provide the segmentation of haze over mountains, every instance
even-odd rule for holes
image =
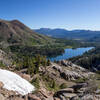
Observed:
[[[100,31],[96,31],[86,30],[74,30],[70,31],[65,29],[56,28],[58,29],[43,28],[38,29],[34,30],[39,33],[53,37],[60,38],[76,39],[80,39],[85,40],[83,39],[93,40],[91,39],[95,40],[96,39],[97,41],[99,37],[100,39]]]

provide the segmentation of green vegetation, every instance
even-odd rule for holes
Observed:
[[[67,47],[75,47],[80,46],[80,43],[77,42],[72,40],[69,40],[65,39],[67,40],[53,38],[39,34],[35,32],[29,28],[19,21],[18,20],[8,21],[4,20],[0,20],[1,25],[0,26],[1,30],[0,31],[0,39],[1,45],[0,43],[0,48],[6,51],[7,52],[12,52],[10,53],[14,54],[14,59],[17,55],[17,57],[27,56],[32,57],[38,54],[45,56],[49,56],[47,57],[60,55],[63,53],[64,53],[64,48]],[[10,27],[5,27],[8,26]]]
[[[51,43],[52,44],[49,43],[45,45],[36,45],[32,46],[20,45],[13,45],[9,46],[10,51],[18,56],[19,57],[28,55],[26,56],[34,56],[38,54],[49,57],[52,57],[60,55],[65,52],[64,51],[64,50],[67,46],[67,48],[72,47],[73,48],[80,47],[80,44],[76,42],[71,40],[67,40],[55,39],[56,40]]]
[[[67,86],[66,83],[62,83],[59,87],[61,88],[59,89],[63,89],[68,87]]]
[[[49,58],[47,61],[47,66],[49,66],[51,64]]]
[[[39,78],[36,78],[32,80],[31,83],[32,84],[37,88],[35,89],[39,89],[40,85],[39,87]]]
[[[12,52],[18,56],[16,57],[29,56],[31,57],[36,55],[39,54],[45,56],[50,56],[48,57],[52,56],[56,56],[61,54],[64,53],[64,49],[60,46],[54,45],[55,46],[51,45],[39,46],[31,46],[33,47],[27,46],[21,46],[13,45],[15,46],[11,46],[9,47],[11,51]]]
[[[37,56],[33,57],[27,57],[29,56],[23,57],[23,58],[19,60],[17,58],[16,63],[14,61],[14,64],[16,64],[15,70],[19,70],[27,68],[27,73],[31,75],[33,75],[39,73],[39,67],[41,66],[45,67],[50,65],[50,60],[48,60],[47,61],[46,56],[35,55]]]
[[[87,81],[89,79],[87,78],[77,78],[79,79],[73,81],[76,83],[83,83]]]
[[[4,62],[0,61],[0,68],[6,68],[6,65],[2,63]]]
[[[32,78],[31,84],[33,84],[36,88],[37,90],[37,92],[40,87],[40,83],[42,82],[43,82],[42,85],[43,83],[43,87],[44,85],[46,89],[50,91],[54,91],[55,92],[61,89],[67,88],[67,87],[66,83],[62,83],[61,85],[57,84],[56,81],[47,74],[44,74],[40,75],[39,73],[34,76],[36,76],[33,80]]]
[[[55,93],[58,89],[59,91],[59,86],[54,79],[50,77],[47,75],[42,75],[42,78],[44,83],[46,87],[49,91],[55,91]]]
[[[7,54],[11,53],[11,57],[13,61],[13,65],[16,65],[15,70],[21,71],[20,70],[24,69],[26,70],[26,74],[29,74],[30,76],[34,76],[36,77],[32,79],[31,83],[38,89],[40,88],[40,82],[44,82],[44,84],[48,90],[55,91],[59,90],[60,89],[67,88],[67,85],[64,83],[60,84],[60,85],[56,83],[55,79],[51,78],[46,72],[39,72],[41,67],[42,66],[45,71],[46,67],[46,66],[50,66],[51,63],[49,59],[47,61],[46,57],[52,57],[60,55],[63,53],[65,48],[75,48],[85,46],[96,46],[100,44],[85,42],[79,40],[75,41],[77,40],[59,39],[53,38],[46,36],[38,34],[20,22],[16,20],[13,21],[1,21],[0,39],[1,44],[0,45],[0,49],[4,50]],[[81,56],[70,59],[71,61],[88,69],[91,69],[91,67],[98,67],[98,66],[100,63],[100,48],[99,48],[94,49],[94,50],[84,54],[85,55]],[[83,78],[81,78],[74,81],[77,83],[84,82],[88,80]],[[0,63],[0,67],[4,68],[5,66],[1,61]],[[8,26],[9,24],[9,27],[5,27]]]
[[[69,59],[70,60],[74,63],[75,63],[81,66],[90,70],[92,70],[93,67],[99,69],[100,59],[100,47],[97,47],[92,50],[90,50],[90,51],[85,53],[84,55],[76,57]]]

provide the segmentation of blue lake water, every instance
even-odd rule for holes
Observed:
[[[65,49],[65,53],[63,53],[63,54],[56,57],[48,58],[52,61],[56,60],[57,61],[67,59],[78,56],[82,55],[86,52],[94,48],[95,47],[83,47],[85,48],[81,48],[71,49]]]

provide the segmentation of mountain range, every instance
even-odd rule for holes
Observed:
[[[35,29],[35,32],[39,32],[38,33],[53,37],[60,38],[72,39],[83,40],[98,40],[98,37],[100,40],[100,31],[96,31],[86,30],[71,30],[71,31],[64,29],[57,28],[57,29],[43,28],[39,28],[41,29]]]

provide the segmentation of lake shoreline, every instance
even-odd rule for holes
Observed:
[[[84,54],[85,52],[89,52],[88,51],[93,49],[95,47],[84,47],[80,48],[66,48],[64,53],[61,55],[59,55],[55,57],[48,57],[48,59],[50,59],[52,61],[57,61],[64,60],[78,56],[80,56]]]

